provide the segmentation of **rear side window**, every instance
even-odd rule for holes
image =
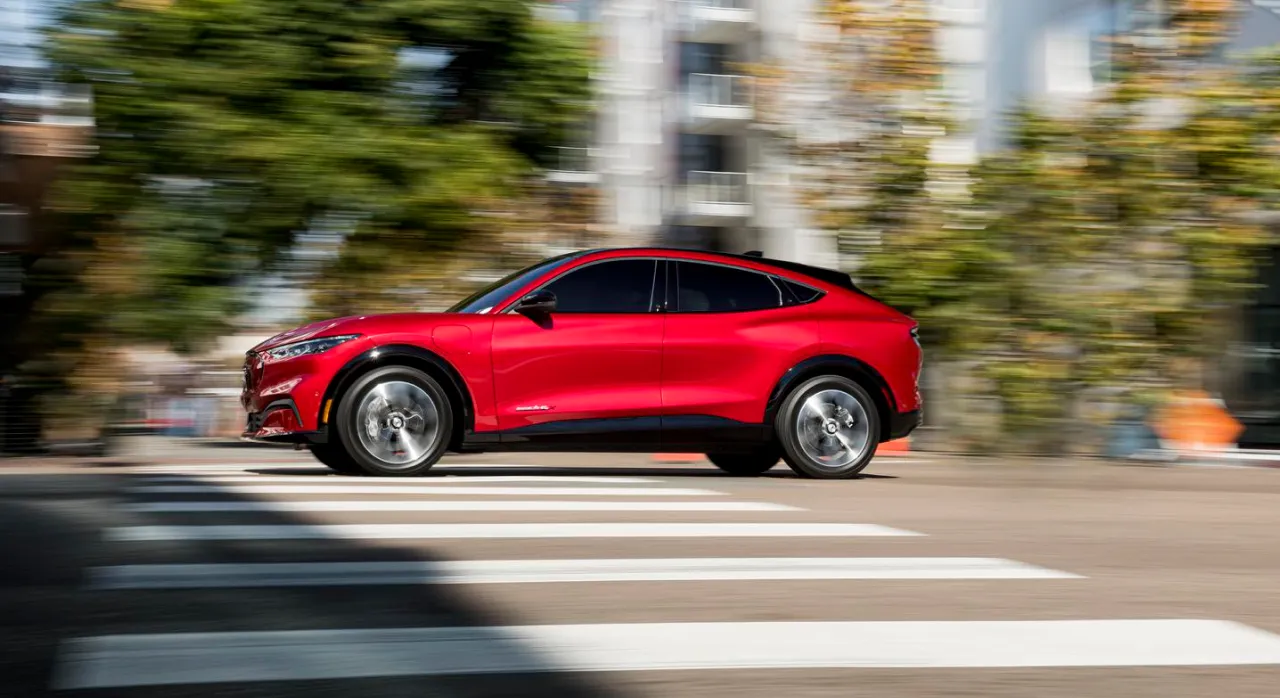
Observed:
[[[684,313],[709,312],[735,312],[770,309],[782,307],[784,298],[781,288],[767,275],[751,271],[719,265],[688,262],[677,262],[677,298],[676,311]]]

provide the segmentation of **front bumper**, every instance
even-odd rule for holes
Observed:
[[[904,438],[908,436],[923,423],[923,411],[918,409],[913,411],[897,413],[892,416],[890,420],[889,431],[889,440],[896,440]]]
[[[251,350],[247,355],[243,369],[243,384],[241,402],[247,414],[243,439],[292,443],[324,443],[327,439],[327,430],[324,423],[324,401],[327,389],[337,373],[346,362],[367,348],[369,341],[363,338],[345,343],[326,352],[279,361],[265,361],[261,355]]]
[[[253,440],[281,443],[325,443],[327,439],[327,430],[309,430],[305,428],[296,404],[292,399],[287,398],[274,401],[265,406],[261,411],[247,413],[245,429],[241,437]]]

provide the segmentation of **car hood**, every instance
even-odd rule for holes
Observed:
[[[252,352],[260,352],[278,347],[283,345],[315,338],[351,334],[373,335],[400,330],[418,332],[442,322],[457,322],[459,316],[455,314],[435,313],[402,313],[350,316],[327,319],[307,324],[275,335],[254,346]]]

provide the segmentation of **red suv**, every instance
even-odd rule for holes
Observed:
[[[758,475],[784,460],[798,475],[816,478],[849,478],[863,470],[882,441],[906,437],[920,422],[919,377],[923,361],[915,321],[861,292],[846,274],[759,256],[655,248],[582,251],[551,258],[502,279],[442,313],[414,313],[348,317],[317,322],[270,338],[246,354],[242,402],[249,413],[246,438],[306,444],[318,460],[340,473],[397,476],[422,475],[446,452],[496,451],[699,452],[729,474]]]

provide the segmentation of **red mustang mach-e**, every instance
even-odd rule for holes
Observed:
[[[443,312],[346,317],[314,323],[277,335],[247,353],[242,401],[248,413],[246,438],[305,444],[318,460],[339,473],[396,476],[422,475],[447,451],[471,453],[490,451],[699,452],[728,474],[759,475],[783,460],[800,476],[833,479],[852,477],[864,469],[881,442],[906,436],[920,424],[921,404],[918,383],[923,360],[915,321],[860,291],[846,274],[746,253],[737,255],[676,249],[646,248],[583,251],[551,258],[510,275]]]

